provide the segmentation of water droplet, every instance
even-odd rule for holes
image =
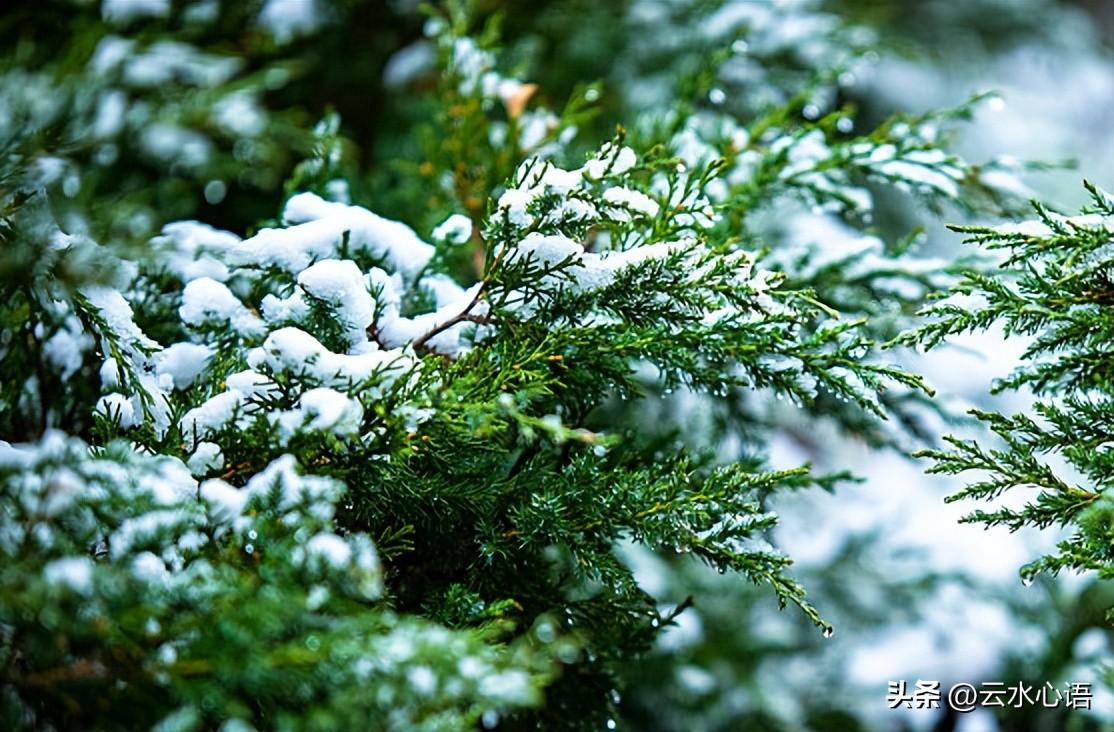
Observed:
[[[556,631],[552,624],[547,622],[543,622],[536,628],[535,633],[539,639],[544,643],[549,643],[556,639]]]
[[[714,105],[722,105],[726,100],[726,94],[721,88],[714,88],[709,91],[708,96],[709,101]]]
[[[498,712],[494,710],[486,710],[481,717],[481,723],[485,729],[491,729],[498,725],[500,717]]]
[[[739,54],[744,54],[748,51],[749,47],[748,43],[745,41],[740,39],[733,42],[731,48],[734,53]]]
[[[227,193],[227,186],[222,180],[211,180],[204,186],[204,197],[207,203],[214,205],[218,204],[223,201]]]
[[[842,72],[838,77],[838,82],[840,86],[851,86],[855,84],[856,78],[854,74],[850,72]]]
[[[825,626],[822,632],[822,636],[826,639],[830,639],[834,634],[834,628],[831,626]]]
[[[254,545],[249,543],[249,544],[245,545],[244,550],[247,554],[253,554],[254,550]]]
[[[1034,581],[1033,577],[1029,576],[1022,577],[1022,582],[1023,586],[1028,587],[1032,586]]]
[[[248,533],[248,538],[252,540],[253,540],[257,539],[258,535],[256,531],[251,529]]]
[[[609,694],[612,704],[619,704],[621,700],[621,696],[617,689],[612,689]]]
[[[847,117],[842,117],[837,120],[836,125],[838,131],[845,134],[850,133],[853,129],[853,121]]]
[[[616,729],[616,721],[613,719],[608,719],[606,723],[606,725],[607,729],[612,730]]]
[[[802,113],[805,118],[811,120],[817,119],[820,115],[820,108],[814,104],[808,104],[803,108]]]

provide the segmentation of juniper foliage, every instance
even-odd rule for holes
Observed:
[[[988,250],[1001,253],[1000,271],[969,272],[945,299],[925,310],[931,321],[900,337],[899,342],[933,348],[951,335],[1000,327],[1005,335],[1029,338],[1021,366],[995,383],[994,392],[1027,390],[1036,397],[1030,413],[1005,414],[978,409],[971,412],[1002,441],[997,447],[975,440],[945,437],[951,447],[919,453],[933,462],[930,473],[956,475],[976,471],[979,477],[947,500],[994,501],[1006,494],[1029,493],[1023,504],[973,510],[964,521],[1011,529],[1061,527],[1071,532],[1055,552],[1021,568],[1026,583],[1040,572],[1095,571],[1102,581],[1114,577],[1114,506],[1109,492],[1114,471],[1110,428],[1114,394],[1110,344],[1114,342],[1114,278],[1114,197],[1087,183],[1092,203],[1077,216],[1064,216],[1037,205],[1037,219],[1014,224],[954,227]]]
[[[787,569],[792,561],[769,544],[771,493],[834,484],[848,475],[771,469],[766,458],[771,403],[787,401],[808,418],[830,420],[880,446],[917,432],[917,408],[932,408],[925,385],[879,348],[951,274],[947,266],[869,233],[873,186],[897,186],[936,206],[954,202],[998,210],[1010,204],[987,175],[1004,164],[974,165],[947,151],[949,126],[973,108],[891,119],[870,130],[856,130],[853,107],[836,100],[840,67],[818,69],[820,53],[786,61],[779,14],[750,16],[720,43],[715,63],[681,68],[660,105],[589,138],[606,102],[598,86],[585,83],[559,99],[514,74],[501,51],[496,19],[481,23],[464,3],[449,3],[425,24],[436,85],[404,106],[421,122],[396,134],[402,150],[388,170],[348,185],[342,119],[290,133],[311,156],[287,176],[285,204],[255,230],[226,231],[192,220],[200,185],[224,165],[256,171],[269,191],[285,166],[273,109],[253,117],[252,78],[223,73],[201,97],[173,85],[156,95],[143,71],[223,66],[187,45],[159,46],[142,18],[124,19],[74,66],[34,77],[42,88],[85,103],[26,118],[5,161],[3,323],[0,438],[0,486],[4,500],[0,610],[0,712],[7,728],[320,729],[368,726],[397,729],[600,727],[619,714],[619,666],[648,649],[687,606],[664,608],[637,581],[618,545],[697,557],[712,568],[755,583],[829,635],[831,628]],[[726,405],[726,423],[748,431],[746,454],[724,462],[637,418],[636,403],[680,390]],[[73,146],[118,91],[134,108],[104,135]],[[160,213],[137,181],[153,180],[190,191],[189,204]],[[209,150],[197,163],[160,158],[151,130]],[[734,94],[730,70],[757,63],[770,96]],[[220,109],[236,100],[262,128],[221,130]],[[146,139],[143,166],[110,157],[117,137]],[[785,212],[788,222],[814,216],[828,224],[819,236],[760,223]],[[841,48],[851,31],[818,12],[825,42]],[[195,20],[174,15],[149,21],[190,38]],[[8,94],[19,95],[19,74],[5,77]]]

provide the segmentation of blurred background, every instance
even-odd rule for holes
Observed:
[[[864,482],[777,498],[771,507],[782,517],[772,542],[798,561],[796,573],[837,632],[827,640],[794,611],[779,612],[769,594],[679,557],[662,558],[634,546],[620,548],[645,588],[666,605],[697,597],[648,657],[631,663],[622,707],[630,730],[958,730],[1113,730],[1114,697],[1099,675],[1114,651],[1101,614],[1114,600],[1114,590],[1078,576],[1022,584],[1016,570],[1057,539],[1054,531],[1012,533],[956,523],[967,508],[942,502],[957,481],[926,477],[901,443],[881,450],[782,405],[769,405],[769,461],[784,468],[810,461],[823,470],[852,469]],[[411,0],[104,0],[7,0],[0,15],[0,189],[30,183],[44,192],[40,206],[66,229],[125,246],[141,246],[168,221],[192,217],[242,234],[273,217],[292,188],[328,184],[332,193],[413,225],[424,236],[459,204],[482,214],[484,201],[446,195],[423,166],[432,160],[467,163],[467,153],[445,150],[427,120],[443,114],[426,14]],[[536,84],[538,105],[560,110],[572,98],[591,95],[596,112],[580,120],[567,149],[585,151],[671,96],[677,77],[697,73],[714,48],[733,44],[747,56],[721,69],[733,112],[742,122],[806,89],[818,113],[851,103],[857,128],[870,129],[889,115],[959,105],[976,92],[997,91],[962,129],[955,149],[974,161],[1001,156],[1053,164],[1048,170],[1022,170],[1016,191],[1068,211],[1085,199],[1081,178],[1114,190],[1114,3],[1107,0],[614,0],[492,0],[472,3],[479,20],[501,12],[500,69]],[[956,715],[944,710],[889,710],[887,681],[966,681],[1091,682],[1094,694],[1091,714],[1033,708]],[[989,335],[966,340],[905,365],[924,374],[949,405],[1024,410],[1025,395],[989,401],[990,383],[1008,374],[1024,346]],[[923,224],[925,256],[957,258],[965,246],[942,223],[969,221],[961,210],[930,211],[901,193],[877,189],[873,232],[890,241]],[[705,398],[675,393],[647,407],[691,441],[730,459],[751,449]],[[792,209],[767,213],[791,225],[764,224],[771,240],[844,236],[822,213]],[[511,159],[474,172],[477,191],[492,191],[517,162]],[[940,424],[937,434],[969,428]]]

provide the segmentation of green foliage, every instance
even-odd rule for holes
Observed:
[[[922,381],[879,346],[907,327],[929,294],[956,281],[958,266],[917,256],[912,236],[885,242],[872,227],[875,190],[895,187],[932,206],[1001,213],[1016,203],[989,182],[1009,166],[971,163],[948,151],[952,123],[969,118],[979,98],[951,110],[895,117],[863,130],[839,92],[871,39],[814,8],[754,7],[724,35],[712,23],[719,3],[680,4],[661,21],[677,32],[675,48],[639,46],[639,23],[597,31],[623,38],[614,62],[655,93],[649,109],[591,79],[568,79],[538,60],[566,49],[533,49],[501,31],[525,22],[516,8],[493,14],[480,2],[428,7],[423,37],[403,11],[335,2],[314,29],[264,31],[257,6],[223,3],[209,19],[172,10],[167,17],[97,20],[75,10],[70,54],[53,61],[40,23],[27,32],[40,73],[16,53],[0,87],[14,102],[2,166],[0,285],[0,439],[0,492],[0,714],[6,728],[335,729],[600,728],[620,716],[624,673],[707,595],[665,604],[638,581],[630,551],[698,561],[739,585],[748,580],[822,640],[833,630],[769,539],[777,518],[767,503],[778,492],[833,487],[852,475],[770,467],[769,444],[783,410],[888,447],[926,434],[923,412],[943,413]],[[741,435],[742,455],[716,456],[668,420],[648,424],[638,410],[674,393],[690,396],[719,421],[704,442]],[[1059,488],[1017,521],[1049,522],[1070,509],[1080,515],[1078,563],[1110,535],[1110,503]],[[1085,390],[1102,383],[1101,360],[1083,358],[1059,371],[1034,371],[1032,383]],[[328,52],[359,25],[382,43],[351,69]],[[429,56],[416,74],[387,82],[380,56],[403,46]],[[1030,422],[997,417],[992,426],[1021,445],[1060,447]],[[1099,408],[1080,394],[1073,408],[1043,414],[1065,435]],[[941,310],[968,323],[925,326],[912,340],[930,341],[998,318]],[[781,29],[803,18],[826,53],[798,53]],[[1038,464],[973,446],[969,456],[1020,475]],[[377,109],[355,120],[327,111],[329,92],[347,112],[371,85]],[[1041,347],[1104,343],[1068,325]],[[1008,286],[974,274],[957,286],[984,285],[1017,302]],[[817,727],[852,724],[836,711],[816,708]],[[118,126],[98,126],[105,105],[121,113]],[[971,491],[993,494],[1017,481],[1007,477]],[[1109,437],[1092,430],[1088,460]],[[55,97],[57,105],[36,106],[31,93]],[[197,215],[236,233],[179,218]],[[1084,236],[1071,220],[1057,235]],[[668,74],[648,72],[666,54]],[[1017,328],[1042,327],[1028,312]]]
[[[1114,578],[1114,526],[1109,493],[1114,472],[1110,425],[1114,407],[1114,369],[1110,344],[1114,342],[1114,259],[1112,253],[1114,198],[1088,183],[1093,203],[1078,216],[1064,217],[1037,206],[1038,220],[992,227],[956,227],[989,250],[1002,252],[1000,273],[970,272],[954,287],[949,297],[926,310],[929,322],[900,337],[899,342],[934,347],[950,335],[1000,326],[1005,334],[1029,338],[1021,366],[995,384],[995,392],[1027,390],[1037,397],[1030,414],[1005,415],[993,412],[973,411],[1002,441],[1001,447],[986,447],[977,441],[947,437],[951,449],[923,451],[920,455],[935,461],[929,472],[951,475],[976,470],[981,477],[948,499],[952,501],[971,499],[993,501],[1007,492],[1037,492],[1022,504],[972,512],[965,521],[1006,526],[1013,532],[1026,526],[1071,528],[1071,535],[1059,544],[1058,552],[1026,565],[1021,571],[1027,582],[1042,571],[1095,570],[1102,579]]]
[[[6,508],[0,530],[5,560],[0,576],[0,622],[3,626],[0,716],[6,729],[72,728],[137,729],[265,728],[299,730],[353,728],[448,730],[465,728],[491,709],[537,702],[546,662],[521,643],[513,652],[498,653],[490,644],[502,634],[495,623],[473,632],[454,632],[387,611],[375,603],[383,591],[379,561],[368,536],[332,534],[331,512],[344,487],[332,480],[299,476],[291,459],[281,459],[256,475],[241,492],[208,484],[200,488],[178,461],[140,456],[125,443],[112,443],[92,455],[84,443],[52,431],[34,451],[6,447],[0,455],[0,495]]]

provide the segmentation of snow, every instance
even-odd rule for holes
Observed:
[[[192,385],[197,378],[205,369],[213,355],[211,348],[204,345],[183,342],[171,345],[159,353],[154,357],[155,373],[160,376],[166,374],[172,378],[175,389],[182,390]]]
[[[831,150],[827,145],[822,130],[813,130],[798,138],[781,137],[770,149],[770,153],[777,153],[783,147],[788,149],[787,158],[788,163],[781,171],[779,175],[782,179],[789,179],[802,174],[815,168],[818,163],[828,159],[831,155]]]
[[[565,194],[582,186],[584,182],[582,170],[567,171],[547,161],[540,161],[536,159],[530,159],[521,165],[516,177],[522,179],[518,187],[531,190],[543,187],[553,193]]]
[[[59,373],[63,381],[68,380],[82,365],[84,361],[84,355],[91,347],[93,342],[91,337],[83,331],[80,321],[75,317],[71,315],[66,320],[63,327],[56,331],[43,345],[43,354],[46,359]]]
[[[136,409],[131,398],[123,394],[117,393],[110,393],[99,398],[95,408],[96,413],[117,421],[121,427],[127,429],[138,425],[142,420],[142,412]]]
[[[631,148],[626,146],[616,146],[612,143],[608,143],[582,167],[583,172],[595,179],[600,179],[606,175],[618,177],[628,172],[637,162],[637,156]]]
[[[328,387],[318,387],[304,392],[300,397],[296,409],[273,414],[272,418],[279,426],[281,440],[288,441],[291,436],[300,430],[319,431],[328,431],[340,437],[351,435],[359,431],[364,415],[363,405],[358,401]]]
[[[79,594],[86,595],[92,594],[93,584],[94,562],[88,557],[69,557],[53,560],[45,565],[43,569],[43,577],[49,585],[64,587]]]
[[[115,137],[124,127],[127,108],[127,96],[123,91],[116,89],[109,89],[101,93],[98,100],[97,111],[91,129],[93,136],[99,139],[105,139]]]
[[[475,316],[484,316],[487,312],[487,304],[478,301],[473,305],[482,285],[478,283],[467,290],[462,290],[456,298],[448,299],[433,312],[417,315],[411,318],[398,316],[397,300],[390,300],[377,323],[377,335],[386,345],[396,348],[410,344],[424,337],[465,313]],[[467,347],[464,338],[467,332],[476,328],[472,322],[462,321],[442,330],[426,340],[425,345],[434,351],[454,357]]]
[[[1054,232],[1047,224],[1040,220],[1029,220],[1021,222],[1011,222],[995,226],[993,230],[999,233],[1009,235],[1021,235],[1030,238],[1047,238],[1053,236]]]
[[[419,40],[397,51],[388,59],[383,72],[383,82],[385,87],[392,90],[401,88],[416,80],[423,74],[433,69],[436,62],[436,51],[432,44],[425,40]]]
[[[521,164],[515,176],[517,185],[504,191],[497,202],[497,209],[504,214],[511,225],[520,229],[528,229],[539,223],[547,227],[559,227],[569,224],[588,224],[600,218],[600,212],[596,205],[600,195],[595,192],[596,181],[606,177],[623,175],[636,164],[637,158],[633,150],[608,143],[581,168],[576,170],[565,170],[539,158],[531,158]],[[660,208],[657,203],[640,192],[624,188],[610,188],[603,191],[602,203],[609,211],[609,217],[617,221],[629,221],[631,212],[654,217]],[[542,221],[536,221],[536,212],[530,211],[547,194],[552,194],[556,202],[546,201],[547,209]]]
[[[599,217],[599,213],[595,205],[580,197],[570,196],[561,200],[546,216],[545,223],[552,224],[587,223]]]
[[[338,319],[349,332],[349,340],[354,346],[367,340],[365,330],[373,321],[375,314],[375,304],[365,284],[363,275],[356,263],[350,260],[336,260],[330,259],[316,262],[298,275],[297,282],[307,294],[331,304]]]
[[[214,149],[212,141],[204,134],[186,127],[171,123],[154,123],[144,128],[140,136],[140,145],[145,152],[164,163],[176,164],[190,168],[200,167],[211,159]]]
[[[451,53],[451,69],[460,76],[459,88],[462,94],[469,95],[480,91],[483,78],[486,72],[494,66],[494,57],[490,52],[480,48],[472,38],[466,37],[452,38]]]
[[[212,479],[202,482],[199,489],[200,497],[210,506],[210,514],[215,519],[222,522],[231,521],[241,515],[250,496],[248,492],[240,490],[220,479]]]
[[[411,359],[403,355],[402,350],[375,351],[353,355],[333,353],[312,336],[299,328],[287,327],[272,332],[262,346],[264,361],[274,372],[301,375],[324,385],[341,387],[366,380],[376,373],[380,373],[384,380],[388,382],[412,365]]]
[[[186,465],[176,458],[168,456],[159,456],[152,459],[152,467],[140,473],[137,479],[137,485],[139,490],[150,494],[156,504],[170,506],[193,500],[196,496],[197,484]]]
[[[467,292],[448,275],[435,273],[423,277],[418,284],[419,288],[432,295],[435,302],[435,306],[439,308],[444,307],[467,297]],[[394,303],[397,304],[397,297]]]
[[[480,682],[480,691],[483,695],[500,699],[507,703],[528,703],[532,695],[532,690],[529,684],[529,679],[525,672],[517,669],[510,669],[487,675]]]
[[[546,267],[552,267],[566,260],[580,261],[584,254],[584,249],[580,244],[563,235],[545,235],[537,233],[530,233],[506,256],[506,262],[510,264],[522,260],[532,260],[537,264]]]
[[[243,411],[245,396],[243,392],[233,389],[215,395],[200,405],[188,411],[180,420],[180,429],[185,438],[200,438],[216,433],[231,425],[234,418]]]
[[[462,214],[453,214],[433,230],[432,237],[435,241],[458,245],[465,244],[471,236],[473,227],[472,220]]]
[[[141,331],[134,321],[134,313],[131,306],[118,290],[103,286],[84,287],[83,293],[92,305],[106,321],[109,330],[121,340],[121,344],[134,357],[140,360],[145,360],[144,352],[156,351],[161,347]]]
[[[241,239],[233,234],[195,221],[181,221],[164,225],[161,234],[152,241],[155,246],[171,248],[172,252],[166,255],[167,268],[184,282],[205,277],[221,282],[227,281],[230,275],[228,267],[221,259],[224,252],[238,243]]]
[[[177,527],[188,524],[192,516],[179,507],[150,511],[125,520],[112,532],[107,541],[111,556],[115,561],[126,556],[142,543],[151,542]]]
[[[438,679],[435,673],[427,666],[422,665],[411,668],[407,671],[407,680],[410,686],[418,695],[425,696],[430,696],[436,691]]]
[[[570,264],[542,277],[542,284],[558,289],[567,288],[575,292],[585,293],[603,288],[613,283],[617,275],[625,269],[650,261],[663,259],[693,246],[691,241],[663,242],[635,247],[627,250],[602,254],[585,252],[580,244],[562,235],[545,235],[531,232],[507,256],[507,262],[512,263],[528,258],[549,269],[567,260]]]
[[[213,108],[213,118],[217,125],[226,132],[234,136],[245,137],[256,137],[265,130],[267,122],[266,115],[253,94],[245,91],[230,93],[218,101]]]
[[[297,287],[289,297],[279,298],[272,294],[265,295],[261,302],[261,309],[264,320],[270,325],[294,323],[301,322],[309,318],[311,313],[310,304],[306,299],[304,290]]]
[[[683,160],[689,167],[707,163],[721,156],[719,151],[703,139],[699,132],[690,125],[686,125],[686,127],[676,134],[670,142],[671,147],[677,156]]]
[[[179,315],[186,324],[196,326],[230,326],[237,332],[245,336],[258,335],[263,329],[262,321],[248,310],[225,284],[208,277],[202,277],[186,283],[182,296],[182,304],[179,309]]]
[[[614,187],[606,190],[603,195],[603,200],[615,206],[648,218],[653,218],[657,216],[660,210],[659,204],[648,196],[640,192],[621,187]],[[630,219],[630,214],[617,218],[621,221],[626,221]],[[614,211],[611,216],[615,218]]]
[[[101,6],[101,14],[103,19],[111,23],[125,24],[136,19],[148,17],[162,18],[167,17],[170,11],[170,0],[104,0]]]
[[[237,390],[249,397],[254,396],[276,396],[279,392],[277,384],[267,376],[251,370],[246,370],[230,374],[225,380],[226,386],[232,390]]]
[[[284,224],[289,225],[305,223],[328,217],[333,210],[334,202],[324,199],[314,193],[298,193],[288,199],[283,209],[282,218]]]
[[[149,550],[139,553],[131,562],[131,572],[136,578],[147,583],[154,583],[163,581],[168,577],[169,573],[163,560]]]
[[[112,46],[106,46],[103,58],[99,48],[95,61],[103,74],[112,65],[120,65],[124,60],[128,61],[123,67],[125,81],[132,86],[152,89],[173,83],[183,83],[204,88],[215,88],[229,81],[243,65],[241,58],[206,53],[187,43],[165,40],[155,42],[143,51],[132,54],[134,41],[116,38]]]
[[[160,236],[155,241],[159,243],[168,242],[181,252],[192,255],[208,251],[218,253],[230,249],[241,241],[239,237],[230,232],[218,229],[201,222],[188,220],[169,223],[164,226]]]
[[[188,468],[194,476],[201,476],[222,468],[224,464],[224,457],[220,446],[212,442],[202,441],[196,447],[187,462]]]
[[[528,207],[539,196],[536,191],[517,189],[509,189],[500,196],[497,203],[497,208],[506,213],[509,223],[519,228],[526,228],[533,223],[533,218],[528,211]]]
[[[339,483],[322,477],[299,475],[296,470],[297,460],[291,455],[283,455],[273,461],[264,469],[249,479],[243,490],[248,495],[248,500],[257,499],[266,500],[269,504],[272,497],[278,495],[274,506],[278,510],[284,510],[301,503],[306,504],[313,514],[324,520],[331,518],[333,510],[331,501],[335,499],[342,487]]]
[[[335,258],[346,235],[349,249],[352,253],[359,252],[383,261],[411,280],[428,264],[434,253],[434,248],[421,240],[411,228],[403,223],[383,218],[361,207],[326,201],[313,193],[302,193],[290,198],[282,218],[293,225],[286,228],[266,228],[239,244],[233,252],[235,263],[247,266],[274,266],[298,274],[317,260]]]
[[[322,558],[328,566],[335,568],[342,568],[350,562],[352,555],[352,550],[344,539],[334,533],[322,532],[313,536],[306,544],[307,555],[312,558]]]
[[[892,179],[934,189],[950,197],[956,197],[960,194],[956,175],[950,175],[945,172],[941,172],[940,166],[930,166],[907,160],[889,160],[873,166],[873,170],[877,173]]]
[[[270,32],[278,44],[285,44],[297,37],[313,32],[321,23],[320,14],[315,0],[267,0],[258,18],[259,24]]]

